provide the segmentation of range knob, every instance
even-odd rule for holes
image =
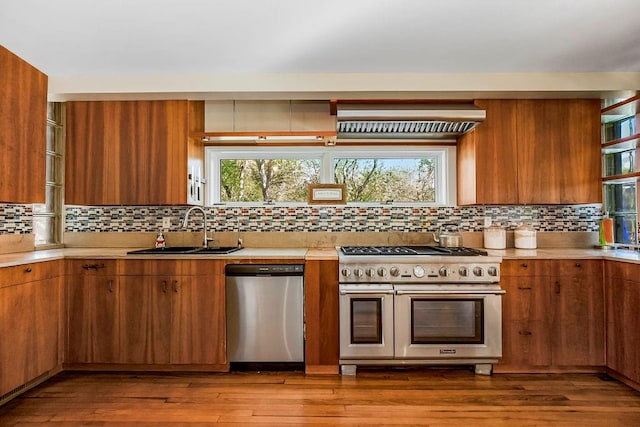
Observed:
[[[341,271],[342,275],[345,277],[350,277],[351,275],[351,270],[348,268],[343,268]]]
[[[378,275],[381,277],[385,277],[387,273],[387,272],[386,268],[382,267],[380,267],[377,271]]]
[[[426,273],[424,268],[421,266],[415,266],[413,270],[414,275],[418,278],[420,278],[424,277]]]
[[[488,275],[496,277],[498,274],[498,269],[496,267],[492,266],[488,268]]]
[[[367,276],[370,277],[374,277],[376,273],[375,269],[373,268],[367,268],[365,271]]]
[[[467,267],[463,266],[459,268],[459,275],[462,277],[466,277],[468,273],[468,271]]]
[[[444,266],[439,269],[439,275],[443,277],[447,277],[449,273],[449,272],[446,267],[445,268]]]
[[[391,267],[390,270],[390,275],[394,277],[395,277],[399,276],[400,272],[399,268],[397,267]]]
[[[473,270],[473,274],[478,277],[482,277],[484,274],[484,270],[481,268],[483,267],[474,267]]]
[[[363,270],[359,268],[355,268],[353,271],[354,275],[359,278],[363,276]]]

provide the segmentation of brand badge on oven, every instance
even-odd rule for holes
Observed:
[[[440,349],[440,354],[447,355],[455,355],[456,353],[456,349]]]

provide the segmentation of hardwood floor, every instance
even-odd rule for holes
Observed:
[[[213,374],[129,373],[83,373],[65,372],[0,407],[0,426],[93,426],[132,425],[143,426],[182,425],[291,426],[307,424],[317,426],[356,425],[391,426],[396,425],[461,426],[640,426],[640,393],[608,377],[588,374],[518,375],[497,374],[491,377],[477,376],[466,370],[424,369],[400,371],[359,371],[358,377],[316,376],[282,372]]]

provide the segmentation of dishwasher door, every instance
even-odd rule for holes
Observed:
[[[229,362],[304,362],[304,307],[303,278],[304,266],[300,264],[249,265],[233,264],[226,267],[226,295],[227,355]]]

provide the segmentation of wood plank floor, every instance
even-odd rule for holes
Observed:
[[[360,370],[357,377],[311,376],[293,372],[236,372],[227,374],[169,373],[63,373],[0,407],[0,426],[111,426],[126,425],[149,426],[177,425],[256,426],[296,426],[303,425],[324,426],[347,425],[398,426],[422,425],[434,426],[640,426],[640,394],[619,382],[602,375],[583,374],[495,375],[490,377],[478,376],[467,370],[423,369],[419,370]]]

